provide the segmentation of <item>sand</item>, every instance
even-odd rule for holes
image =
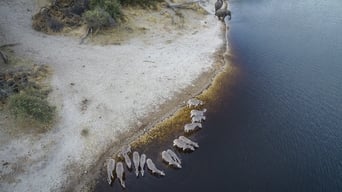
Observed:
[[[18,56],[28,58],[39,64],[47,64],[52,68],[53,72],[50,82],[53,90],[49,98],[50,102],[57,107],[58,115],[56,123],[51,131],[43,134],[24,134],[11,135],[6,132],[6,123],[0,123],[1,128],[0,143],[0,191],[63,191],[75,180],[90,173],[88,172],[106,152],[118,150],[120,145],[132,141],[132,136],[143,131],[180,106],[187,100],[210,83],[211,77],[217,70],[215,64],[215,54],[221,49],[225,42],[223,32],[224,24],[220,22],[211,14],[196,18],[196,14],[185,15],[189,18],[183,25],[173,25],[164,17],[165,21],[160,23],[153,21],[146,22],[142,16],[136,24],[145,29],[143,33],[125,40],[118,45],[98,45],[91,43],[79,44],[79,38],[70,36],[54,35],[48,35],[34,31],[31,27],[31,17],[37,10],[37,6],[34,1],[22,0],[0,1],[0,44],[9,43],[21,43],[13,48]],[[165,8],[149,14],[163,15],[169,11]],[[208,10],[212,8],[214,2],[209,1]]]

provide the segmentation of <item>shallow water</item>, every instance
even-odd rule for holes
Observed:
[[[306,191],[342,191],[342,28],[342,2],[338,0],[323,1],[319,0],[289,0],[285,1],[267,0],[231,0],[232,18],[230,25],[229,40],[234,55],[233,64],[240,69],[233,84],[223,81],[220,93],[221,97],[206,106],[208,110],[204,128],[190,137],[200,143],[200,148],[191,154],[180,154],[183,161],[183,168],[179,170],[169,169],[161,162],[158,150],[171,146],[172,142],[158,143],[148,155],[157,162],[157,167],[165,170],[166,174],[164,178],[154,177],[147,173],[145,177],[136,179],[133,171],[126,174],[127,191],[162,191],[166,192],[185,191]],[[105,183],[104,176],[94,191],[121,191],[116,179],[112,187]]]

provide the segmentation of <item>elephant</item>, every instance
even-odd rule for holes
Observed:
[[[224,21],[225,17],[228,16],[229,16],[229,20],[231,20],[231,12],[230,10],[220,9],[217,11],[216,11],[215,15],[217,16],[219,20]]]
[[[215,12],[221,8],[223,4],[223,0],[217,0],[215,4]]]

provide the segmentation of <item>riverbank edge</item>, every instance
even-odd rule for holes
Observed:
[[[80,180],[76,177],[86,178],[90,177],[93,173],[91,168],[94,164],[93,163],[88,166],[79,166],[85,161],[81,162],[76,160],[64,160],[69,157],[64,156],[70,152],[64,148],[60,151],[55,151],[57,155],[46,156],[45,154],[41,158],[46,161],[54,160],[54,162],[49,164],[43,164],[42,169],[35,169],[35,167],[29,164],[35,165],[35,161],[24,161],[28,164],[23,164],[27,170],[24,174],[29,177],[13,184],[14,189],[17,188],[21,192],[24,188],[34,190],[34,188],[39,189],[44,191],[49,188],[50,190],[57,191],[63,191],[67,188],[72,185],[72,189],[75,189],[74,180]],[[216,50],[220,50],[220,35],[221,31],[219,27],[215,36],[219,40],[216,44],[215,49],[211,50],[209,56],[214,55],[206,62],[210,65],[208,68],[202,69],[203,74],[196,74],[197,79],[188,83],[194,82],[194,84],[190,84],[187,88],[177,90],[168,100],[163,99],[164,104],[160,104],[156,107],[158,111],[148,113],[141,118],[137,124],[131,123],[132,119],[126,124],[124,134],[118,133],[119,141],[112,142],[114,146],[117,142],[119,144],[117,148],[111,150],[116,151],[123,145],[132,141],[146,130],[152,128],[164,119],[173,114],[179,108],[184,105],[185,101],[203,90],[210,85],[212,78],[216,72],[220,70],[220,65],[214,65],[215,61]],[[15,50],[22,54],[22,56],[26,56],[40,63],[44,63],[56,57],[52,55],[46,56],[41,58],[40,54],[45,53],[35,45],[28,48],[24,46],[32,41],[32,39],[41,40],[42,38],[47,39],[45,35],[38,34],[28,29],[29,24],[29,20],[27,16],[30,12],[23,12],[24,14],[18,18],[14,17],[12,18],[21,19],[17,26],[16,24],[13,29],[20,29],[15,31],[23,31],[27,30],[26,36],[18,39],[23,41],[23,46]],[[52,136],[58,136],[58,138],[62,138],[67,132],[60,132],[62,129],[57,129],[53,132],[51,132],[50,137],[45,137],[41,139],[41,143],[32,143],[32,147],[28,147],[25,144],[25,150],[35,150],[36,145],[47,143],[50,144],[49,138],[54,142]],[[70,79],[74,83],[73,78],[68,78],[56,85],[56,92],[60,92],[68,90],[64,87],[60,86],[70,83]],[[19,8],[24,10],[24,1],[18,0],[17,4],[9,4],[5,9],[9,8],[9,10]],[[58,148],[57,144],[38,152],[39,146],[35,154],[39,154],[33,158],[39,158],[40,153],[51,152],[47,150]],[[93,162],[101,162],[99,161],[105,154],[101,149],[100,155],[92,156]],[[9,37],[9,41],[19,33],[10,33],[14,35]],[[60,40],[63,38],[55,37],[51,37],[52,40]],[[218,21],[218,27],[224,26]],[[63,42],[58,45],[70,45]],[[68,100],[67,104],[75,104]],[[72,69],[76,69],[77,65],[74,65]],[[55,72],[58,74],[56,64]],[[225,41],[223,41],[222,48],[224,47]],[[21,175],[18,175],[18,177],[25,178]],[[55,43],[50,40],[50,44]],[[45,178],[40,178],[43,174]],[[142,125],[136,125],[141,122]],[[55,159],[56,156],[61,159]],[[72,164],[78,167],[72,167]],[[27,4],[31,6],[31,2]],[[33,37],[35,38],[27,38],[25,37]],[[84,47],[76,47],[80,49]],[[85,190],[77,190],[81,192]],[[13,30],[12,29],[11,27],[9,31]],[[192,35],[196,34],[195,31]],[[58,97],[58,94],[54,95]],[[45,184],[44,182],[50,182]],[[61,179],[64,181],[59,181]],[[26,40],[30,39],[30,41]],[[71,62],[69,61],[65,63]],[[74,131],[74,133],[78,133]]]
[[[214,51],[212,66],[209,70],[199,75],[193,82],[193,84],[187,87],[175,95],[168,101],[158,107],[162,110],[150,112],[145,118],[140,120],[143,124],[141,126],[131,127],[126,133],[122,135],[119,141],[113,143],[112,147],[107,150],[99,157],[95,166],[90,169],[80,177],[70,182],[63,191],[93,191],[97,180],[105,164],[106,159],[109,157],[116,157],[120,149],[124,146],[132,143],[145,134],[149,134],[150,130],[170,119],[174,118],[177,113],[186,105],[186,101],[195,97],[203,99],[205,101],[209,100],[217,93],[217,86],[219,86],[219,82],[224,77],[234,72],[229,59],[230,55],[229,46],[227,36],[229,28],[227,22],[222,24],[220,35],[223,42],[215,52]]]

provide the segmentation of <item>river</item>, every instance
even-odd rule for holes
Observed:
[[[200,143],[200,149],[190,154],[181,154],[183,168],[179,170],[168,169],[162,164],[156,164],[166,170],[167,175],[161,179],[148,174],[144,177],[136,179],[133,173],[126,174],[127,191],[161,191],[165,192],[196,191],[254,191],[311,191],[342,191],[342,13],[342,1],[338,0],[231,0],[232,19],[229,24],[229,42],[233,55],[232,62],[239,72],[234,78],[234,83],[223,82],[219,93],[220,98],[208,104],[207,120],[202,130],[191,138]],[[112,187],[105,185],[105,177],[97,186],[95,191],[120,191],[121,189],[116,180]]]

